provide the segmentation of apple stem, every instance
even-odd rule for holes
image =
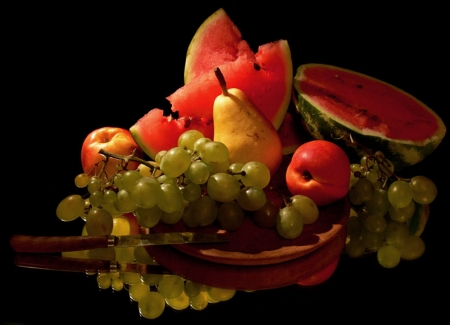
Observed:
[[[229,94],[226,85],[226,81],[219,67],[216,67],[214,70],[214,72],[219,82],[219,84],[222,90],[222,94],[225,96],[228,96]]]

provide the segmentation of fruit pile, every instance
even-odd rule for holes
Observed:
[[[323,210],[339,201],[348,200],[353,207],[346,223],[347,239],[344,252],[352,258],[374,253],[382,267],[393,268],[403,259],[414,259],[422,256],[425,246],[420,236],[428,217],[428,206],[438,194],[432,181],[422,176],[404,179],[397,172],[426,158],[440,143],[446,132],[444,123],[431,109],[410,95],[388,84],[356,72],[321,64],[301,65],[294,76],[288,42],[281,40],[262,45],[254,54],[223,9],[219,9],[201,25],[189,46],[185,69],[185,85],[167,98],[172,106],[169,112],[155,107],[128,129],[104,127],[94,131],[86,137],[81,150],[83,172],[75,177],[75,185],[88,193],[70,195],[61,201],[56,210],[57,217],[66,222],[80,217],[86,220],[82,235],[125,235],[154,230],[158,224],[173,225],[182,224],[189,228],[216,226],[228,232],[238,232],[245,219],[249,218],[259,227],[274,230],[280,241],[298,238],[319,219]],[[141,315],[146,318],[157,318],[166,307],[202,309],[209,303],[227,300],[234,296],[235,289],[203,286],[176,275],[121,274],[97,274],[98,285],[100,289],[128,290],[132,300],[138,302]],[[158,263],[143,248],[121,249],[116,248],[62,253],[67,257],[97,258],[151,264]],[[337,265],[335,261],[317,272],[311,284],[321,283],[331,276]],[[287,110],[295,93],[293,111]],[[359,163],[351,163],[357,157]]]

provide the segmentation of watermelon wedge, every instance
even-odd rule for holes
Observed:
[[[321,64],[306,64],[298,67],[294,80],[296,107],[301,116],[308,132],[316,139],[326,139],[342,145],[343,140],[335,140],[349,133],[356,142],[373,151],[382,151],[387,158],[394,163],[395,169],[399,169],[416,164],[432,153],[441,142],[446,133],[446,128],[441,118],[429,107],[411,95],[396,87],[380,80],[357,72],[333,66]],[[366,153],[361,148],[350,145],[360,155]]]
[[[164,116],[162,112],[152,113],[151,111],[133,125],[130,130],[136,142],[152,160],[160,149],[167,150],[177,145],[178,138],[182,132],[195,127],[201,127],[196,121],[203,121],[200,123],[206,137],[213,138],[213,106],[215,98],[222,93],[221,89],[213,70],[218,65],[226,79],[228,88],[240,88],[259,107],[277,129],[280,127],[291,100],[293,72],[290,48],[286,40],[280,40],[262,45],[255,54],[251,51],[246,42],[241,39],[240,32],[223,10],[218,10],[201,25],[190,44],[187,57],[187,83],[167,97],[171,105],[171,111],[169,116]],[[180,123],[175,121],[182,119]]]
[[[238,57],[242,57],[248,60],[256,63],[255,55],[246,41],[242,39],[241,33],[224,10],[220,8],[203,22],[196,32],[188,47],[186,58],[184,76],[185,85],[198,76],[216,67],[229,62],[235,61]]]

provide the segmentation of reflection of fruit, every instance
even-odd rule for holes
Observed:
[[[308,278],[300,279],[297,283],[302,286],[311,286],[320,284],[326,281],[332,276],[336,269],[338,265],[340,259],[339,255],[330,263],[324,267]]]
[[[299,67],[294,79],[294,83],[297,99],[296,105],[298,111],[301,115],[308,130],[314,138],[319,139],[332,140],[350,133],[355,141],[370,149],[382,151],[389,160],[393,162],[396,170],[419,162],[432,152],[440,143],[446,132],[446,128],[440,117],[423,103],[405,92],[391,85],[366,75],[337,67],[319,64],[307,64]],[[358,147],[358,153],[363,156],[365,152]]]
[[[288,167],[286,173],[286,185],[293,196],[298,194],[308,196],[319,206],[330,204],[346,196],[349,188],[350,172],[350,165],[349,160],[345,152],[338,146],[331,142],[323,140],[314,140],[305,143],[296,150]]]
[[[227,76],[227,86],[231,88],[238,88],[244,91],[250,98],[264,113],[277,129],[280,125],[291,100],[293,70],[290,49],[286,40],[280,40],[260,46],[257,53],[250,58],[242,48],[245,41],[241,41],[237,38],[230,37],[229,29],[237,29],[225,13],[221,12],[218,16],[220,24],[215,24],[201,29],[208,34],[195,35],[193,39],[194,45],[190,46],[189,52],[191,71],[195,70],[198,76],[190,81],[167,98],[170,102],[171,108],[169,116],[164,116],[162,109],[153,109],[130,128],[131,133],[144,152],[153,159],[157,152],[177,146],[177,140],[181,133],[190,129],[199,129],[207,138],[213,138],[213,104],[216,97],[222,93],[213,70],[216,66],[220,66],[222,73]],[[208,62],[208,65],[198,66],[199,62]],[[221,44],[217,49],[214,44]],[[194,61],[195,57],[202,58]],[[242,50],[236,52],[237,47]]]
[[[275,128],[272,124],[246,94],[241,89],[235,88],[227,88],[224,77],[219,69],[216,69],[217,77],[222,88],[222,93],[216,98],[213,108],[214,130],[214,141],[222,142],[228,147],[230,163],[247,163],[253,161],[260,162],[267,166],[272,176],[280,165],[282,156],[282,150],[281,141]]]
[[[90,175],[98,175],[103,165],[101,161],[106,159],[103,155],[99,154],[99,150],[102,149],[111,153],[128,156],[135,152],[135,157],[142,157],[142,151],[136,143],[128,130],[115,127],[104,127],[92,131],[85,139],[82,146],[81,155],[82,168],[84,172]],[[116,166],[121,162],[116,159],[110,158],[104,170],[107,176],[110,177],[115,174],[117,170]],[[131,161],[127,164],[127,169],[136,169],[139,164],[135,162]]]

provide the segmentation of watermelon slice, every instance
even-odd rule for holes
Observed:
[[[246,41],[242,39],[241,33],[224,10],[220,8],[203,22],[192,39],[188,47],[186,58],[184,76],[185,85],[198,76],[225,63],[235,61],[238,57],[242,57],[248,60],[256,63],[255,55]]]
[[[342,145],[343,140],[335,140],[347,134],[351,134],[354,140],[373,151],[381,150],[389,160],[393,162],[396,169],[400,169],[418,163],[430,154],[440,144],[446,133],[446,128],[442,120],[433,110],[411,95],[392,85],[364,74],[333,66],[321,64],[306,64],[298,67],[294,80],[294,85],[297,111],[300,113],[307,130],[313,138],[330,140]],[[360,156],[366,153],[361,148],[351,145]]]
[[[186,73],[196,78],[187,77],[190,81],[167,98],[171,104],[171,116],[164,116],[161,112],[148,114],[129,129],[136,142],[152,160],[160,149],[167,150],[177,145],[178,137],[185,131],[196,126],[201,127],[196,123],[186,123],[186,121],[202,121],[201,126],[204,130],[204,135],[213,138],[213,105],[215,99],[222,91],[213,70],[218,65],[227,81],[227,88],[240,88],[264,113],[277,129],[280,127],[291,100],[293,69],[290,49],[287,40],[280,40],[259,46],[257,54],[253,54],[245,41],[241,40],[239,32],[232,22],[223,11],[219,10],[204,22],[195,35],[191,44],[188,56],[193,60],[191,66],[194,72]],[[193,61],[198,62],[204,59],[208,66],[214,64],[212,69],[206,69],[206,65],[198,65]],[[177,123],[172,122],[181,118],[183,122]],[[229,34],[230,30],[234,31],[234,36]],[[235,52],[229,49],[240,49]],[[225,44],[219,49],[220,44]],[[193,68],[199,66],[198,70]],[[211,50],[202,50],[207,48]]]

